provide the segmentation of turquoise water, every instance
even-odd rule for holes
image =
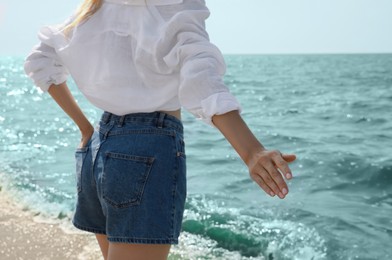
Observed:
[[[173,259],[264,259],[273,260],[296,259],[300,260],[315,259],[392,259],[392,227],[392,54],[372,55],[286,55],[226,56],[228,71],[225,81],[243,105],[243,116],[266,147],[297,154],[298,159],[292,166],[295,177],[289,184],[290,194],[285,200],[267,197],[250,179],[246,168],[218,131],[184,113],[185,136],[187,147],[189,192],[180,244],[173,248]],[[70,218],[74,206],[75,188],[73,153],[80,136],[73,124],[46,94],[39,93],[24,75],[22,67],[23,59],[18,57],[1,57],[0,62],[0,185],[22,201],[25,205],[47,217],[65,219]],[[96,123],[101,112],[93,108],[78,92],[74,84],[70,84],[76,97],[89,118]]]

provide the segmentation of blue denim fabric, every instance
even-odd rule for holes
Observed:
[[[102,116],[98,131],[95,131],[87,146],[76,151],[77,198],[76,209],[72,223],[78,228],[87,231],[100,234],[106,234],[110,242],[154,244],[177,244],[181,228],[186,196],[186,172],[185,151],[183,137],[183,129],[181,121],[174,117],[160,112],[131,114],[124,116],[118,116],[105,112]]]

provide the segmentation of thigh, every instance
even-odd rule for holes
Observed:
[[[171,244],[137,244],[115,243],[109,243],[108,260],[166,260],[168,256],[170,250]]]
[[[109,243],[107,239],[107,236],[105,235],[100,234],[96,234],[96,238],[100,247],[102,254],[105,260],[107,260],[108,255]]]

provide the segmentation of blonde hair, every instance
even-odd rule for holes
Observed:
[[[84,0],[84,1],[79,7],[76,12],[75,17],[75,19],[68,25],[64,28],[64,33],[67,34],[74,28],[79,24],[83,22],[89,18],[93,15],[99,10],[103,3],[103,0]]]

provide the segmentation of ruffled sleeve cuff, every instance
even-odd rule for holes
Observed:
[[[39,45],[35,46],[25,61],[24,68],[26,73],[33,81],[35,85],[45,92],[47,91],[52,84],[61,84],[67,80],[69,73],[57,53],[57,51],[66,45],[66,40],[59,28],[47,26],[41,29],[38,35],[40,41]]]
[[[36,54],[32,53],[27,59],[24,65],[25,72],[33,81],[35,85],[41,89],[42,91],[47,92],[49,88],[53,83],[57,85],[62,83],[66,81],[68,77],[69,73],[62,64],[58,63],[53,59],[43,56],[42,57],[40,53]]]
[[[215,127],[212,121],[212,117],[215,115],[221,115],[233,111],[238,110],[241,114],[242,108],[237,100],[231,93],[227,92],[219,92],[221,93],[216,93],[208,97],[201,101],[201,108],[195,109],[189,109],[189,113],[190,112],[197,118],[214,127]]]

